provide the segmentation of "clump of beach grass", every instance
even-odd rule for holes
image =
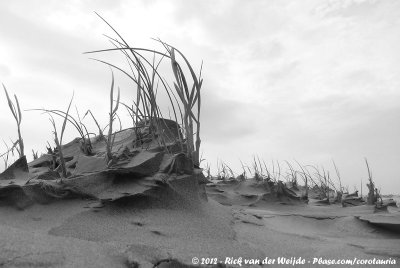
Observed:
[[[97,137],[99,137],[96,139],[101,140],[105,139],[104,132],[100,126],[100,125],[90,109],[85,113],[85,114],[83,118],[84,118],[89,114],[90,114],[98,129],[98,133],[99,133]]]
[[[55,115],[62,118],[66,123],[68,122],[76,129],[80,136],[81,137],[80,142],[81,144],[80,149],[84,154],[89,156],[92,155],[92,145],[90,139],[90,134],[86,126],[81,120],[78,110],[76,109],[78,119],[77,119],[69,113],[69,109],[68,108],[68,112],[66,112],[56,109],[46,109],[40,108],[42,109],[30,109],[27,111],[41,111],[48,114]]]
[[[158,137],[157,141],[167,150],[166,137],[173,137],[180,144],[181,150],[189,158],[193,161],[194,166],[200,166],[199,154],[201,141],[200,136],[200,118],[201,100],[200,91],[202,86],[203,80],[201,76],[201,72],[197,75],[187,59],[181,51],[159,39],[154,40],[163,46],[164,51],[134,47],[129,45],[125,40],[106,20],[96,13],[112,30],[116,34],[116,38],[106,36],[115,48],[92,51],[85,53],[93,53],[117,51],[122,53],[126,59],[129,66],[128,70],[106,61],[94,59],[111,67],[126,75],[136,86],[136,99],[132,101],[132,106],[123,104],[128,110],[132,118],[133,126],[138,138],[140,134],[138,130],[144,124],[148,126],[149,131],[153,138]],[[179,135],[174,136],[168,128],[162,133],[154,133],[161,129],[162,124],[167,125],[162,114],[157,96],[161,88],[167,95],[173,114],[173,121],[182,126],[184,138]],[[169,59],[174,80],[171,85],[165,77],[160,74],[159,67],[164,59]],[[189,71],[190,75],[186,77],[184,66]],[[176,132],[180,132],[179,127]]]
[[[120,104],[125,106],[132,118],[133,126],[136,133],[136,139],[141,138],[138,129],[145,127],[149,129],[152,140],[156,140],[168,151],[165,136],[172,137],[180,144],[181,149],[192,161],[194,166],[200,166],[199,152],[200,148],[200,114],[201,102],[200,91],[203,81],[201,76],[202,65],[198,76],[194,71],[184,54],[174,47],[158,39],[156,41],[162,46],[165,51],[160,51],[142,48],[131,47],[109,23],[96,13],[116,34],[117,38],[106,37],[116,48],[89,52],[86,53],[104,52],[116,50],[122,52],[130,66],[130,72],[110,63],[96,59],[98,61],[104,63],[128,76],[136,85],[136,99],[132,101],[134,105],[128,106],[120,101],[120,91],[118,87],[117,99],[114,99],[114,88],[115,84],[113,71],[110,93],[110,110],[108,118],[108,124],[103,130],[91,111],[87,110],[83,118],[90,114],[99,130],[98,139],[106,142],[106,153],[105,157],[109,166],[113,164],[113,147],[115,139],[115,133],[113,133],[113,123],[117,118],[120,122],[120,128],[122,129],[121,121],[117,113]],[[49,144],[48,152],[52,154],[54,159],[54,169],[56,169],[57,155],[58,154],[62,176],[68,177],[62,150],[62,142],[67,123],[72,124],[81,137],[81,150],[85,155],[92,156],[92,146],[89,132],[82,120],[76,107],[77,119],[70,114],[70,110],[73,98],[72,97],[66,112],[55,109],[31,109],[49,114],[56,146],[54,151]],[[18,100],[15,95],[16,106],[12,102],[4,85],[3,86],[10,109],[17,123],[18,129],[18,140],[1,156],[8,162],[8,154],[17,148],[21,158],[24,153],[24,146],[20,131],[21,113]],[[173,135],[170,128],[160,128],[162,124],[167,125],[161,111],[157,97],[160,86],[164,89],[168,97],[173,113],[173,119],[176,123],[178,135]],[[173,73],[172,88],[166,78],[159,73],[158,69],[163,59],[168,59]],[[61,117],[63,121],[60,134],[58,133],[54,116]],[[183,66],[189,70],[190,75],[186,76]],[[148,60],[146,53],[152,54],[152,59]],[[33,152],[34,159],[38,158],[37,153]],[[104,135],[104,131],[108,126],[107,136]],[[161,129],[164,133],[154,133]],[[181,131],[182,126],[183,135],[179,135]]]
[[[229,165],[220,160],[217,160],[217,179],[222,180],[230,180],[235,179],[235,175],[233,171],[229,166]]]
[[[56,124],[51,112],[48,112],[50,119],[49,119],[53,127],[54,142],[55,142],[57,150],[59,157],[61,170],[61,174],[63,178],[67,178],[68,176],[67,170],[66,168],[65,161],[62,149],[62,144],[63,138],[67,123],[69,111],[73,100],[73,95],[66,111],[64,114],[65,114],[64,119],[62,126],[60,135],[58,135]]]
[[[308,199],[310,189],[316,194],[318,199],[324,200],[328,203],[332,203],[341,202],[341,198],[345,189],[342,184],[342,179],[339,170],[334,161],[333,164],[337,177],[337,182],[334,181],[329,170],[325,169],[323,166],[309,165],[302,165],[296,159],[294,164],[285,160],[287,168],[283,169],[278,161],[271,161],[272,165],[267,165],[264,160],[257,156],[253,156],[251,165],[249,166],[240,161],[242,172],[236,179],[241,181],[252,178],[259,182],[263,183],[269,190],[274,191],[278,184],[282,184],[284,179],[286,187],[290,187],[295,190],[301,192],[301,199]],[[226,165],[223,161],[218,160],[217,167],[217,177],[221,179],[228,179],[233,170]],[[304,186],[299,185],[299,180],[303,180]],[[209,173],[209,167],[206,167],[206,172]]]
[[[370,205],[377,204],[378,199],[380,199],[382,205],[383,202],[380,194],[378,188],[376,188],[375,182],[374,182],[372,174],[367,158],[365,158],[365,161],[368,173],[368,179],[369,183],[367,185],[368,190],[369,190],[367,198],[367,204]]]
[[[32,148],[32,154],[33,160],[35,160],[39,158],[38,153],[38,151],[34,151]]]

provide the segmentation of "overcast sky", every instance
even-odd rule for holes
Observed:
[[[254,154],[267,161],[278,160],[298,161],[304,164],[322,165],[331,170],[334,159],[350,192],[368,177],[363,158],[368,157],[377,185],[386,193],[400,193],[400,1],[337,1],[309,0],[303,1],[239,0],[143,0],[21,1],[0,1],[0,81],[6,85],[10,93],[18,95],[22,108],[66,108],[73,91],[75,91],[75,103],[81,112],[91,109],[105,126],[108,109],[108,94],[111,77],[109,68],[91,60],[82,52],[111,47],[103,35],[113,33],[92,11],[100,13],[134,46],[154,46],[153,37],[158,37],[181,49],[198,70],[204,59],[204,75],[202,118],[202,155],[214,169],[219,158],[239,172],[241,160],[249,164]],[[48,117],[37,112],[23,112],[22,130],[28,157],[32,148],[43,153],[47,141],[52,139]],[[7,141],[16,137],[15,124],[6,104],[5,95],[0,93],[0,137]],[[117,82],[121,87],[122,99],[127,102],[133,97],[133,86],[117,76]],[[66,141],[77,134],[69,127]],[[121,115],[127,123],[127,115],[122,111]]]

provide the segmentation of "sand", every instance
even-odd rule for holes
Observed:
[[[167,153],[159,149],[153,141],[143,150],[132,147],[132,132],[120,132],[115,141],[120,145],[115,152],[119,157],[114,166],[107,166],[103,160],[105,149],[100,140],[93,143],[94,156],[83,156],[75,140],[65,146],[69,176],[61,181],[57,173],[48,170],[51,159],[48,155],[29,163],[29,171],[26,167],[7,171],[0,180],[0,267],[214,267],[320,267],[332,260],[387,260],[400,264],[399,207],[376,213],[374,206],[363,205],[343,208],[340,204],[323,205],[314,200],[304,201],[302,187],[275,192],[265,183],[252,179],[244,181],[209,181],[201,174],[201,170],[190,168],[190,162],[179,153]],[[350,265],[328,265],[332,267],[350,267]],[[278,265],[277,261],[285,261],[286,265]],[[262,265],[263,260],[269,264]]]
[[[277,203],[263,203],[257,207],[244,205],[224,206],[212,199],[187,202],[184,195],[179,197],[167,191],[158,198],[139,196],[107,204],[101,208],[93,208],[91,200],[65,200],[45,205],[36,204],[20,211],[8,206],[0,206],[0,266],[5,267],[134,267],[135,263],[147,267],[190,267],[193,258],[215,258],[225,263],[226,257],[256,259],[287,257],[301,257],[312,262],[314,258],[339,259],[386,259],[391,258],[399,263],[400,259],[400,235],[358,220],[355,216],[370,215],[374,207],[364,206],[345,208],[335,205],[325,207],[299,204],[291,205],[284,205]],[[301,267],[320,267],[307,263]],[[292,265],[275,265],[279,268]],[[247,267],[261,267],[257,265],[247,265]],[[241,267],[235,265],[225,267]]]

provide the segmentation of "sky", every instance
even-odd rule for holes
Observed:
[[[103,126],[107,124],[108,100],[111,78],[110,68],[89,58],[94,56],[119,61],[115,55],[87,55],[82,52],[113,47],[102,34],[112,35],[111,31],[93,12],[99,13],[117,29],[132,46],[156,48],[157,44],[150,38],[159,38],[179,48],[198,71],[203,60],[201,152],[205,163],[209,163],[215,173],[218,161],[223,161],[238,174],[241,170],[240,160],[250,166],[254,155],[268,162],[279,161],[284,170],[286,161],[319,166],[331,171],[332,179],[336,181],[332,159],[339,168],[343,183],[351,191],[363,181],[364,186],[368,176],[363,158],[368,159],[375,180],[382,193],[400,193],[399,165],[400,161],[400,52],[400,2],[395,0],[376,1],[372,0],[307,0],[301,1],[245,0],[121,0],[25,1],[0,1],[0,82],[4,83],[10,93],[18,96],[23,110],[41,108],[65,110],[74,91],[74,103],[82,114],[90,108]],[[46,115],[32,111],[23,111],[22,132],[29,161],[32,150],[44,152],[46,143],[52,140],[51,125]],[[2,91],[0,97],[0,138],[9,143],[11,139],[16,139],[16,127]],[[121,99],[127,103],[134,98],[134,85],[116,73],[116,84],[121,87]],[[74,138],[78,134],[69,126],[64,142]],[[125,126],[129,128],[129,116],[121,110],[120,115]],[[0,152],[5,151],[5,146],[0,143]]]

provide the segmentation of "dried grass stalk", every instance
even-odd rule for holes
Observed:
[[[24,151],[24,144],[21,133],[21,127],[22,115],[18,99],[16,95],[14,95],[16,106],[15,106],[10,97],[4,84],[2,84],[5,93],[7,98],[9,108],[12,113],[15,120],[17,124],[18,138],[17,143],[18,141],[19,147],[18,151],[19,153],[19,157],[25,156]]]

